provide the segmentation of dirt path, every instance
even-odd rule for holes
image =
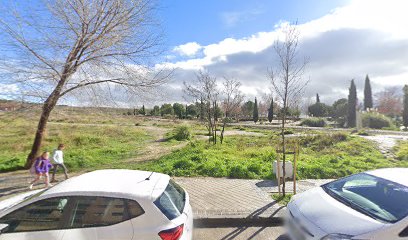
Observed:
[[[395,153],[394,155],[393,149],[396,145],[398,141],[406,141],[408,140],[408,136],[394,135],[374,135],[372,136],[360,136],[362,137],[369,140],[374,142],[377,143],[378,147],[382,154],[388,158],[392,158],[393,160],[395,157]]]
[[[168,154],[177,149],[179,149],[187,145],[187,142],[183,141],[184,142],[179,142],[175,144],[165,144],[166,139],[165,136],[170,130],[166,128],[162,128],[155,126],[141,126],[141,128],[149,132],[149,134],[153,136],[153,140],[149,142],[145,148],[140,152],[139,151],[138,156],[124,160],[122,163],[143,162],[157,159],[164,155]]]

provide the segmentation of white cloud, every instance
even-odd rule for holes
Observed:
[[[258,15],[262,14],[264,12],[260,9],[256,8],[253,9],[241,11],[232,11],[222,12],[220,15],[222,21],[225,26],[229,28],[237,26],[240,23],[253,19]]]
[[[196,55],[198,51],[202,49],[202,48],[198,43],[194,42],[190,42],[185,44],[177,46],[173,49],[173,50],[183,56],[192,56]]]
[[[311,80],[307,93],[314,95],[317,91],[330,102],[340,97],[346,97],[347,90],[351,79],[355,78],[361,89],[365,75],[369,74],[371,80],[376,86],[383,87],[408,84],[408,30],[408,16],[405,12],[408,7],[408,1],[402,0],[355,0],[346,6],[335,9],[326,15],[314,20],[298,25],[301,35],[300,51],[311,58],[307,73]],[[243,83],[243,91],[251,97],[270,86],[266,76],[266,68],[273,65],[276,60],[272,46],[277,39],[282,38],[282,28],[289,23],[282,21],[275,25],[273,30],[268,32],[260,32],[244,38],[227,38],[219,42],[203,46],[198,45],[201,54],[186,60],[175,59],[167,65],[179,69],[178,82],[189,81],[192,75],[180,73],[184,71],[190,72],[200,69],[206,69],[218,76],[228,75],[235,77]],[[234,23],[236,14],[229,14],[229,22]]]
[[[13,84],[1,83],[0,81],[0,98],[4,98],[4,97],[8,98],[15,95],[19,94],[20,90],[20,88],[16,85],[18,84]]]

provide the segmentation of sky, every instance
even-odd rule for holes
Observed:
[[[227,76],[236,78],[242,82],[242,90],[250,100],[270,92],[270,83],[267,77],[267,69],[276,66],[277,58],[273,48],[274,42],[278,39],[282,26],[296,22],[300,33],[299,55],[310,59],[304,77],[310,80],[304,96],[309,101],[313,101],[315,94],[319,93],[321,101],[331,104],[336,100],[347,96],[351,79],[355,80],[359,94],[359,99],[363,99],[364,78],[369,75],[374,93],[395,86],[401,88],[404,84],[408,84],[408,16],[404,11],[408,6],[408,2],[395,0],[388,1],[372,0],[340,1],[221,1],[197,2],[170,1],[165,16],[170,42],[174,46],[167,57],[167,64],[177,69],[173,81],[168,85],[169,96],[174,96],[173,100],[179,100],[182,93],[182,82],[191,82],[198,70],[205,70],[217,77]]]
[[[242,82],[241,89],[249,100],[270,92],[271,84],[267,77],[267,68],[275,68],[278,60],[273,48],[274,41],[281,39],[281,27],[297,22],[297,27],[300,33],[299,56],[308,58],[309,60],[304,77],[310,80],[304,95],[306,101],[313,101],[315,94],[319,93],[321,101],[330,104],[336,100],[347,96],[351,79],[355,79],[360,99],[362,99],[365,75],[369,75],[374,93],[381,91],[385,88],[395,86],[401,88],[408,83],[408,13],[408,0],[310,0],[306,1],[300,0],[279,1],[275,0],[199,0],[195,1],[181,0],[162,0],[157,15],[165,32],[164,55],[156,64],[157,68],[175,69],[172,79],[162,89],[166,98],[158,97],[149,105],[167,102],[184,102],[183,83],[194,81],[197,71],[204,70],[220,79],[224,76],[233,77]],[[17,91],[17,86],[2,82],[0,77],[0,97]]]

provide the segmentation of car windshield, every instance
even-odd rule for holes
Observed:
[[[364,173],[361,173],[326,184],[321,187],[331,196],[339,201],[364,214],[378,220],[393,223],[400,220],[408,215],[408,187],[404,186],[400,184]]]

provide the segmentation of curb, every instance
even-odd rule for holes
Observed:
[[[194,228],[217,228],[240,227],[263,227],[282,226],[284,221],[284,217],[258,217],[254,218],[248,217],[243,218],[233,217],[224,217],[226,218],[219,217],[221,218],[204,218],[194,219]]]

